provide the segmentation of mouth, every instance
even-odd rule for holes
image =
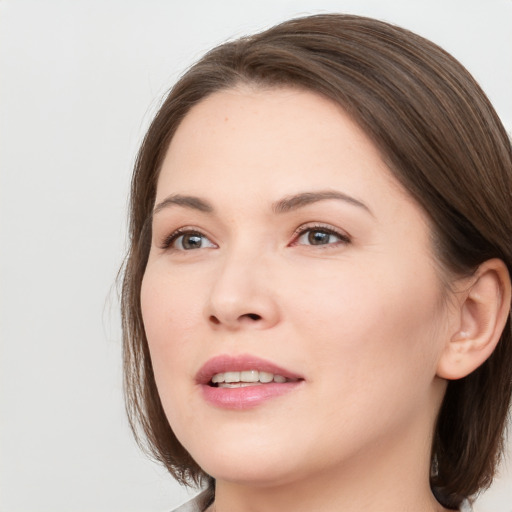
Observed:
[[[196,382],[200,384],[218,387],[230,387],[225,384],[255,385],[275,383],[283,383],[304,380],[300,375],[296,373],[281,367],[270,361],[254,356],[245,354],[236,356],[224,355],[216,356],[205,363],[198,372],[196,376]]]
[[[253,386],[263,385],[271,383],[277,383],[282,384],[288,382],[296,382],[300,380],[287,378],[282,375],[276,374],[270,372],[251,369],[252,370],[234,371],[223,372],[213,375],[208,384],[209,386],[223,388],[235,388]]]
[[[216,407],[226,409],[246,409],[253,408],[269,400],[286,394],[301,387],[305,380],[302,376],[281,367],[269,361],[254,356],[246,355],[235,356],[221,355],[213,358],[206,362],[196,375],[196,381],[200,386],[203,396],[207,402]]]

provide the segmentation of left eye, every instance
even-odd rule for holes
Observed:
[[[297,243],[303,245],[327,245],[336,243],[341,242],[348,242],[348,238],[339,234],[327,229],[323,228],[312,228],[304,231],[297,239]]]
[[[187,232],[175,237],[169,245],[178,250],[190,250],[199,249],[207,247],[216,247],[207,237],[200,233],[192,232]]]

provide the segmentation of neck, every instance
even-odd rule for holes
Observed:
[[[297,485],[297,483],[255,488],[227,482],[217,482],[215,503],[212,508],[213,512],[277,512],[310,512],[315,509],[324,512],[361,512],[392,512],[413,510],[417,512],[448,512],[434,498],[428,486],[412,485],[412,475],[400,475],[403,477],[378,479],[373,486],[368,487],[369,478],[364,478],[364,482],[355,478],[348,478],[340,485],[340,478],[331,473],[306,480]]]

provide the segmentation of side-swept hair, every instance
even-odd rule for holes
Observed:
[[[512,272],[512,151],[510,141],[497,115],[481,88],[462,65],[438,46],[407,30],[371,18],[332,14],[290,20],[258,34],[223,44],[205,55],[185,73],[169,93],[146,134],[136,162],[131,191],[130,246],[124,269],[122,301],[126,404],[132,427],[140,443],[183,484],[213,483],[177,440],[166,418],[157,391],[141,314],[140,289],[150,248],[152,213],[161,163],[175,131],[190,108],[214,92],[246,84],[262,87],[295,87],[315,92],[339,104],[377,145],[395,177],[420,204],[431,221],[437,257],[442,269],[453,275],[470,275],[485,259],[501,258]],[[458,509],[463,499],[473,496],[491,483],[501,453],[512,388],[512,336],[510,315],[496,350],[482,366],[463,379],[450,381],[437,421],[431,455],[431,487],[438,500],[446,507]]]

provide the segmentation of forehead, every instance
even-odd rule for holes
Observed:
[[[252,87],[239,87],[214,93],[193,107],[178,127],[165,157],[159,179],[157,199],[172,192],[201,193],[227,184],[231,190],[239,183],[241,195],[267,193],[278,195],[287,186],[293,194],[293,188],[321,188],[339,186],[355,195],[371,189],[386,187],[404,193],[384,162],[377,148],[355,122],[334,102],[313,92],[289,88],[259,89]]]

